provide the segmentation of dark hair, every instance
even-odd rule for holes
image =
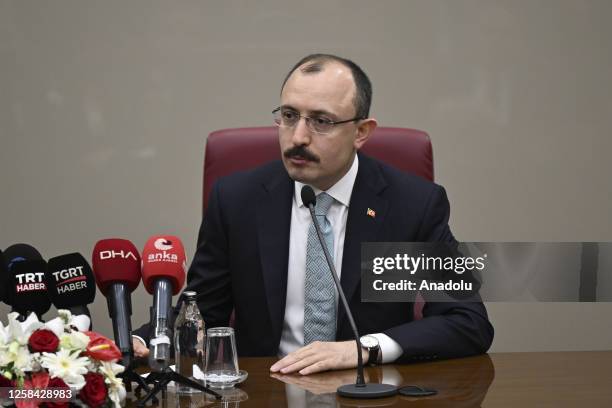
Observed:
[[[349,68],[352,74],[356,89],[354,104],[357,118],[368,118],[372,96],[372,85],[367,75],[357,64],[352,61],[335,55],[327,54],[312,54],[303,58],[296,64],[292,68],[286,76],[281,87],[281,92],[290,76],[299,68],[301,72],[306,74],[313,73],[317,73],[322,71],[326,63],[331,62],[337,62]]]

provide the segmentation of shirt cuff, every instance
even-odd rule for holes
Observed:
[[[137,335],[132,335],[132,337],[138,340],[146,347],[147,347],[147,344],[143,338]]]
[[[378,363],[386,364],[387,363],[391,363],[398,359],[403,353],[402,347],[395,341],[387,335],[382,333],[375,333],[370,335],[374,337],[379,341],[380,352],[378,360]]]

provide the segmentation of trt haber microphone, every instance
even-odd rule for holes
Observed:
[[[8,268],[10,272],[13,263],[28,260],[38,260],[43,259],[42,255],[37,249],[30,245],[22,243],[12,245],[4,250],[4,257]]]
[[[135,246],[130,241],[122,239],[107,239],[96,242],[92,256],[93,269],[97,285],[107,299],[107,304],[110,316],[113,322],[113,329],[115,341],[123,355],[122,364],[127,367],[131,366],[133,355],[133,349],[131,335],[131,293],[139,285],[141,277],[141,262],[139,254]]]
[[[45,275],[48,263],[41,259],[39,260],[27,260],[16,262],[11,265],[11,270],[9,284],[9,293],[10,303],[14,310],[20,314],[21,318],[25,318],[31,312],[35,312],[39,318],[50,309],[51,303],[47,293],[47,289],[45,281]]]
[[[4,250],[4,257],[8,273],[6,283],[5,295],[4,302],[12,306],[12,311],[16,311],[20,313],[20,319],[27,317],[23,314],[29,312],[18,311],[14,304],[15,300],[12,298],[15,296],[17,287],[14,281],[14,268],[18,263],[28,261],[42,261],[43,258],[39,251],[31,245],[23,243],[19,243],[10,246]],[[31,296],[25,296],[23,292],[19,292],[17,302],[20,308],[29,301],[32,295],[40,302],[39,310],[44,310],[43,313],[50,308],[50,305],[44,309],[48,302],[45,298],[48,294],[36,293],[30,293]],[[37,269],[37,265],[30,265],[26,270]],[[29,279],[33,276],[28,275]]]
[[[95,280],[92,269],[86,259],[79,253],[71,253],[48,259],[48,266],[46,275],[46,279],[48,294],[52,302],[57,309],[69,309],[73,315],[78,315],[83,314],[91,317],[88,305],[94,302],[96,291]]]
[[[171,334],[169,322],[172,305],[172,295],[178,294],[184,285],[186,270],[186,258],[184,248],[180,239],[175,236],[158,235],[150,238],[145,245],[142,255],[142,270],[143,282],[148,293],[154,295],[151,321],[151,325],[153,329],[150,342],[149,363],[151,370],[160,372],[166,370],[170,362]]]

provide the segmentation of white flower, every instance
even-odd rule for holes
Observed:
[[[64,349],[62,349],[56,353],[43,353],[43,357],[41,359],[42,366],[48,370],[51,377],[60,377],[69,386],[76,389],[78,392],[85,384],[85,380],[83,375],[87,373],[87,366],[90,360],[86,357],[78,357],[79,353]]]
[[[73,351],[84,351],[89,343],[90,339],[86,334],[76,331],[69,333],[65,333],[60,336],[60,347],[63,349],[67,349]]]
[[[12,341],[7,347],[5,347],[0,358],[0,366],[4,367],[12,363],[13,365],[13,371],[19,376],[23,376],[26,371],[32,371],[33,367],[33,356],[29,351],[27,347],[20,344],[16,341]]]
[[[71,311],[67,309],[59,309],[57,310],[59,318],[62,320],[65,325],[69,325],[72,315]]]
[[[61,318],[58,317],[48,321],[44,324],[44,328],[51,331],[59,338],[64,332],[64,324]]]
[[[14,312],[8,314],[8,325],[5,330],[3,337],[6,337],[6,343],[13,341],[17,341],[20,345],[26,345],[32,332],[44,326],[38,319],[35,313],[31,313],[24,322],[17,321],[18,313]]]
[[[70,321],[70,326],[75,326],[78,330],[83,332],[89,330],[91,324],[91,320],[87,315],[83,314],[81,315],[77,315],[72,317]]]
[[[1,321],[0,324],[0,349],[1,351],[3,347],[7,347],[8,344],[11,340],[10,330],[8,325],[5,327]]]
[[[119,408],[121,406],[121,402],[126,398],[126,392],[122,380],[116,377],[116,375],[124,371],[124,366],[111,362],[102,362],[99,371],[105,376],[105,382],[108,386],[109,397],[114,404],[115,408]]]
[[[72,330],[72,327],[76,327],[80,331],[85,331],[89,330],[90,326],[91,320],[88,316],[84,314],[78,315],[73,315],[69,310],[63,309],[59,309],[58,312],[59,317],[62,321],[65,329],[69,331]]]

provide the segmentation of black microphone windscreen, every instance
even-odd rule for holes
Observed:
[[[12,265],[16,262],[28,260],[39,260],[43,258],[39,251],[30,245],[22,243],[18,243],[10,246],[4,250],[4,255],[9,271],[11,271]]]
[[[311,205],[315,206],[316,202],[316,197],[314,191],[310,186],[306,185],[304,185],[301,190],[301,196],[303,204],[307,207]]]
[[[27,261],[16,262],[12,265],[11,269],[9,285],[9,296],[14,310],[23,315],[29,312],[35,312],[39,315],[46,313],[51,306],[51,302],[48,296],[45,281],[45,275],[47,264],[44,260],[25,260]]]
[[[7,264],[2,251],[0,249],[0,301],[7,303],[7,291],[9,279],[8,268]]]
[[[95,277],[89,264],[83,256],[78,252],[59,256],[49,259],[46,274],[46,280],[48,296],[57,309],[67,309],[79,306],[85,306],[92,303],[95,299],[96,289]]]
[[[14,293],[11,277],[13,274],[13,266],[17,263],[22,261],[39,260],[43,259],[41,254],[37,249],[30,245],[22,243],[17,243],[6,248],[4,252],[4,258],[6,263],[8,274],[6,282],[7,284],[4,293],[4,302],[10,305],[13,305],[12,297]]]

